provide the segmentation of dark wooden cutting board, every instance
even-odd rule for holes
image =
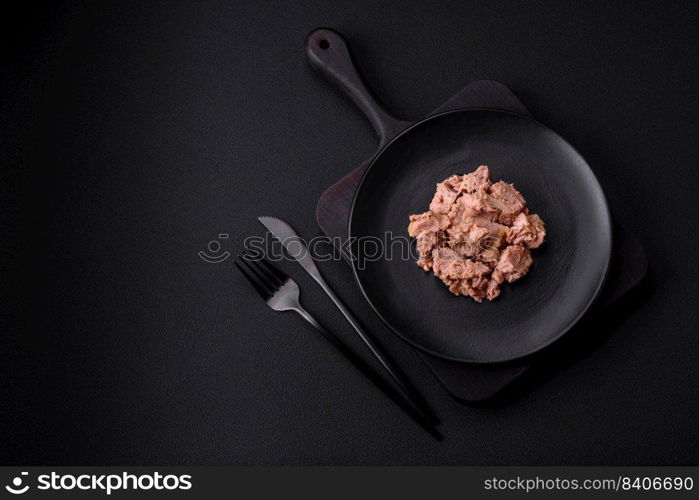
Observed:
[[[545,353],[507,363],[486,365],[456,362],[435,356],[418,350],[419,354],[445,387],[455,398],[465,401],[482,401],[493,396],[516,379],[536,363],[544,363],[547,349]],[[599,314],[641,282],[647,271],[647,262],[644,250],[636,238],[620,226],[614,225],[614,248],[610,270],[605,286],[595,306],[585,317]],[[372,161],[373,156],[332,185],[321,195],[316,208],[316,219],[322,231],[326,236],[344,241],[348,238],[348,225],[353,196],[363,174]],[[456,109],[487,108],[506,110],[532,116],[515,94],[505,84],[490,80],[479,80],[471,83],[427,116]],[[338,61],[345,66],[337,69],[351,73],[356,85],[363,87],[363,81],[357,74],[343,40],[333,30],[319,29],[310,34],[306,45],[330,38],[334,44],[334,48],[340,47]],[[342,85],[338,85],[341,91],[348,94],[356,103],[358,97]],[[319,72],[337,84],[333,75],[328,75],[327,70]],[[395,121],[403,129],[412,123]],[[381,139],[379,149],[384,144]]]

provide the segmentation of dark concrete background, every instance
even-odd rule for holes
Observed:
[[[5,11],[0,78],[3,282],[0,423],[1,464],[562,464],[695,464],[699,461],[696,224],[698,129],[697,3],[684,2],[505,2],[501,1],[393,2],[323,0],[299,2],[113,2],[61,3],[31,11]],[[399,115],[418,119],[474,79],[497,79],[512,87],[535,116],[561,133],[588,159],[607,194],[614,215],[643,242],[651,264],[650,279],[612,315],[594,346],[554,361],[552,367],[492,404],[465,406],[453,401],[415,354],[379,323],[353,283],[349,269],[339,262],[321,264],[322,272],[355,314],[396,356],[442,417],[446,441],[436,444],[295,316],[271,312],[234,270],[230,259],[219,265],[205,264],[196,254],[220,233],[229,233],[222,250],[237,251],[244,236],[263,234],[257,215],[277,215],[290,221],[306,238],[319,234],[314,218],[315,201],[325,188],[373,152],[375,138],[364,118],[308,67],[303,50],[304,35],[317,26],[332,26],[345,34],[376,93]],[[284,266],[300,284],[304,305],[335,332],[354,342],[350,327],[297,265]]]

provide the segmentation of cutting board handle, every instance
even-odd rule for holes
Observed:
[[[328,80],[338,87],[340,91],[347,95],[369,120],[378,135],[380,146],[384,145],[410,124],[395,117],[382,105],[369,89],[353,61],[346,43],[342,36],[334,30],[327,28],[320,28],[313,31],[307,36],[305,48],[311,66]]]

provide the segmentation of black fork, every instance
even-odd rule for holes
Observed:
[[[242,255],[238,255],[234,263],[242,273],[250,282],[270,308],[276,311],[283,311],[292,310],[298,313],[307,321],[346,358],[363,374],[368,378],[396,404],[407,413],[422,427],[436,439],[440,441],[444,438],[436,429],[404,396],[388,383],[369,365],[336,337],[319,324],[299,303],[299,288],[295,281],[287,276],[261,256],[246,251]]]

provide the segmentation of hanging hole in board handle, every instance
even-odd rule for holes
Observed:
[[[410,124],[396,118],[373,96],[353,62],[347,43],[339,33],[329,28],[317,28],[309,33],[306,38],[305,50],[312,67],[347,95],[369,120],[377,133],[380,145],[384,145]]]

